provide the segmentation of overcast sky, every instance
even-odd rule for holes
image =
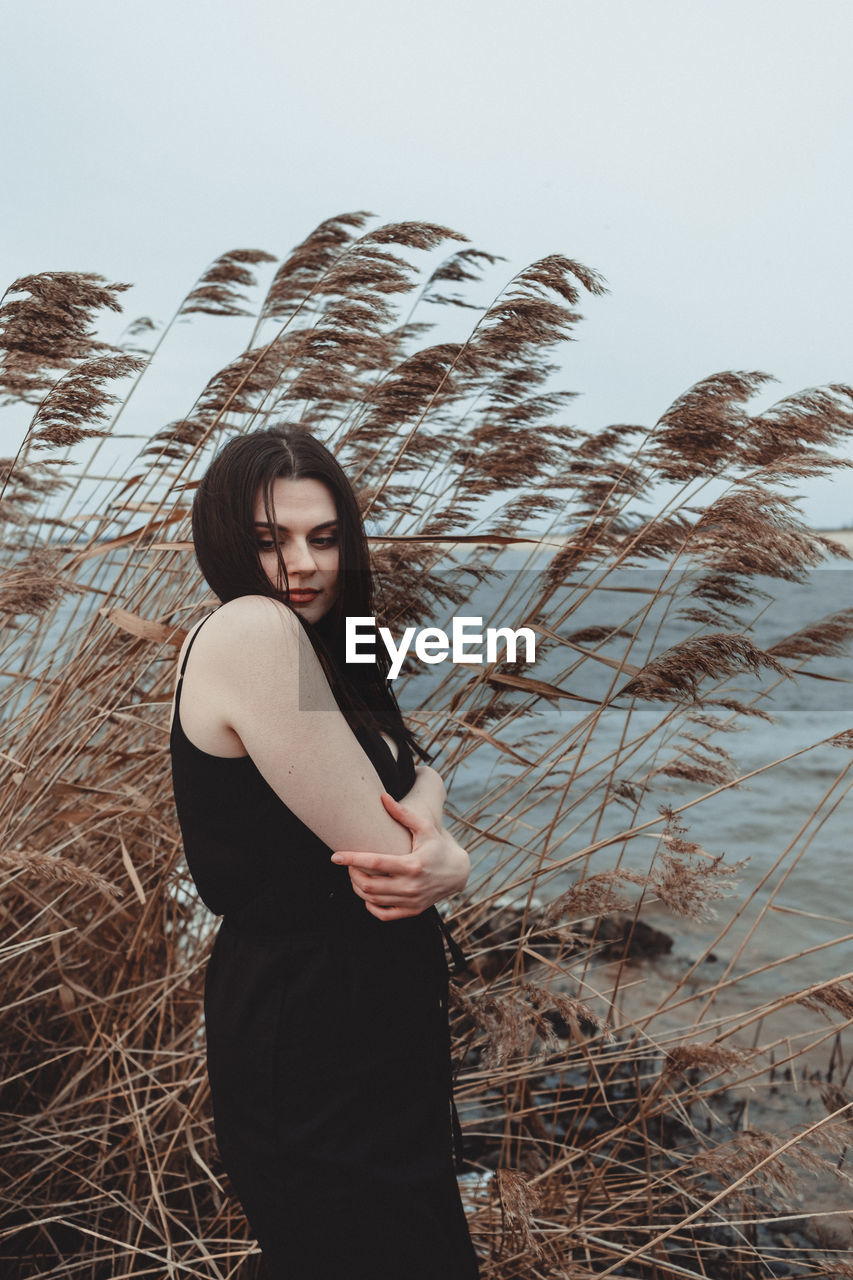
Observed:
[[[567,355],[565,385],[581,392],[575,418],[593,428],[614,421],[652,422],[692,381],[723,368],[764,369],[780,379],[774,395],[829,381],[853,382],[851,182],[853,4],[843,0],[300,0],[0,0],[4,49],[2,142],[5,176],[0,247],[0,288],[24,273],[50,269],[92,270],[135,285],[125,311],[165,319],[210,258],[233,247],[260,247],[282,256],[323,218],[348,209],[370,209],[386,220],[428,219],[460,229],[479,247],[508,255],[508,272],[548,252],[563,252],[602,271],[612,293],[583,307],[587,317]],[[845,477],[806,488],[804,513],[821,525],[853,523],[853,484]],[[188,404],[169,405],[167,417],[180,416]]]

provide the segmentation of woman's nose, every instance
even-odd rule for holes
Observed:
[[[313,572],[316,566],[316,562],[311,547],[306,542],[301,543],[293,543],[287,548],[284,556],[285,566],[289,577]]]

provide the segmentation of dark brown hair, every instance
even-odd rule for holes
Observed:
[[[365,726],[381,729],[421,754],[403,721],[387,677],[390,661],[383,645],[376,645],[377,663],[346,666],[344,658],[344,629],[346,616],[373,616],[374,587],[367,541],[357,499],[343,470],[328,449],[307,432],[297,427],[279,427],[248,433],[232,439],[220,450],[199,484],[193,504],[192,525],[196,558],[206,581],[222,603],[246,595],[262,595],[282,600],[283,593],[275,590],[260,564],[254,520],[258,495],[262,493],[267,519],[274,526],[272,491],[275,480],[313,478],[323,483],[332,494],[338,519],[339,571],[337,599],[328,614],[313,626],[300,619],[323,665],[338,704],[353,729]],[[288,582],[281,551],[277,548],[282,583]]]

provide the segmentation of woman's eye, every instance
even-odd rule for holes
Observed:
[[[339,540],[338,536],[335,532],[334,534],[316,536],[310,539],[311,545],[319,549],[329,549],[338,545]],[[276,546],[275,540],[271,538],[264,538],[260,537],[256,539],[256,546],[259,552],[268,552],[274,550]]]

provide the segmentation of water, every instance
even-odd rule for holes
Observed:
[[[772,968],[755,980],[760,994],[823,981],[853,969],[853,943],[836,941],[853,932],[853,846],[850,787],[853,776],[853,752],[820,742],[853,727],[853,659],[848,641],[842,656],[812,657],[794,679],[740,674],[726,682],[726,693],[766,709],[775,720],[737,717],[738,732],[713,734],[707,741],[731,752],[735,774],[755,776],[694,806],[682,816],[690,838],[727,862],[746,861],[733,896],[717,905],[718,921],[698,924],[676,919],[655,907],[643,917],[674,935],[681,955],[695,956],[716,941],[719,929],[760,885],[756,898],[715,948],[724,964],[755,929],[735,967],[741,972],[832,942],[786,969]],[[531,842],[531,851],[517,860],[517,872],[530,873],[543,846],[534,835],[561,811],[545,865],[560,864],[594,840],[616,835],[634,822],[657,818],[660,804],[676,807],[701,796],[710,786],[659,775],[637,818],[629,807],[613,804],[600,814],[602,786],[624,733],[649,735],[647,744],[634,756],[622,750],[615,776],[635,781],[673,756],[685,740],[657,727],[670,704],[641,702],[629,713],[627,699],[618,699],[600,718],[583,750],[581,771],[563,800],[557,792],[575,767],[576,749],[555,753],[549,767],[540,771],[525,826],[508,827],[504,815],[522,793],[520,765],[489,747],[478,748],[451,776],[451,807],[461,817],[479,810],[491,787],[510,784],[510,792],[490,803],[480,821],[519,843]],[[769,646],[820,618],[853,607],[853,572],[842,567],[813,570],[803,585],[760,580],[768,598],[760,600],[752,634],[757,645]],[[562,636],[588,626],[620,626],[637,608],[646,609],[662,579],[658,570],[639,569],[612,575],[557,629]],[[508,729],[489,724],[488,729],[529,759],[571,737],[593,708],[586,702],[539,702],[536,716]],[[567,672],[568,651],[552,644],[525,673],[596,701],[627,679],[602,663],[587,660]],[[489,586],[473,588],[458,612],[484,617],[484,625],[520,624],[522,616],[498,604],[505,591],[530,601],[536,569],[511,568]],[[647,614],[629,659],[638,665],[693,633],[695,626],[658,601]],[[590,873],[614,866],[622,849],[623,865],[647,870],[663,826],[662,818],[643,836],[599,850],[589,861]],[[397,688],[403,710],[429,704],[429,694],[449,667],[421,669]],[[539,898],[565,891],[579,876],[580,863],[558,869],[536,888]],[[474,842],[474,880],[483,879],[494,865],[498,846]],[[618,661],[627,651],[624,637],[603,646],[599,652]],[[688,578],[672,584],[682,602],[690,584]],[[681,720],[681,726],[703,736],[708,729]],[[532,735],[525,745],[518,736],[522,726]],[[566,603],[578,600],[578,589],[566,592]]]

